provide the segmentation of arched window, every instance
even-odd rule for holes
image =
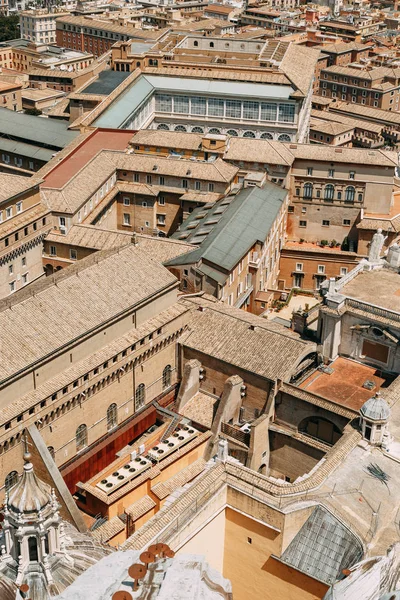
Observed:
[[[256,136],[254,132],[252,131],[245,131],[243,135],[244,138],[255,138]]]
[[[306,198],[311,199],[313,194],[313,187],[312,183],[307,182],[304,186],[303,193],[303,197]]]
[[[209,46],[210,44],[210,48],[214,48],[214,42],[210,42]]]
[[[178,132],[187,132],[187,131],[186,127],[182,125],[179,125],[175,127],[175,131]]]
[[[342,192],[340,191],[338,191],[337,195],[337,199],[340,200],[342,199]]]
[[[226,131],[227,135],[234,137],[238,137],[238,132],[236,130],[230,129]]]
[[[171,365],[167,365],[164,369],[163,371],[162,378],[162,385],[163,389],[164,389],[168,388],[171,384],[171,379],[172,369]]]
[[[266,139],[271,140],[273,139],[273,135],[272,134],[268,132],[265,132],[261,134],[260,138],[262,139]]]
[[[203,128],[199,127],[195,126],[197,127],[193,127],[192,130],[193,133],[203,134],[204,132]]]
[[[157,130],[164,130],[169,131],[169,129],[170,129],[168,125],[163,123],[161,123],[157,126]]]
[[[76,433],[76,451],[78,452],[87,446],[87,426],[84,424],[82,424],[77,428]]]
[[[352,186],[348,186],[345,191],[345,201],[348,202],[354,202],[355,196],[355,188]]]
[[[107,412],[107,430],[109,431],[115,427],[116,427],[118,423],[117,410],[117,405],[118,404],[114,403],[108,407]]]
[[[12,471],[6,476],[5,481],[5,491],[9,491],[18,481],[18,472],[16,471]]]
[[[361,202],[362,202],[363,198],[363,194],[361,193],[359,193],[358,196],[358,201]]]
[[[194,41],[194,46],[197,47],[198,47],[198,41]]]
[[[55,451],[54,447],[51,446],[47,447],[47,448],[53,460],[55,460]]]
[[[135,411],[139,410],[144,404],[145,402],[145,384],[141,384],[140,383],[136,389],[135,396]]]
[[[334,196],[334,186],[331,184],[329,184],[325,186],[324,197],[325,200],[333,200]]]
[[[287,134],[282,134],[278,136],[278,141],[285,142],[289,142],[291,141],[291,137]]]
[[[220,135],[221,133],[220,129],[216,128],[210,128],[209,131],[210,134],[213,134]]]
[[[32,562],[37,562],[38,560],[38,550],[37,541],[36,537],[32,536],[31,535],[28,539],[29,560]]]

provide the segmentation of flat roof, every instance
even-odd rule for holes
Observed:
[[[397,272],[383,268],[379,270],[362,271],[353,279],[342,288],[340,290],[340,294],[393,311],[400,312],[400,276]]]
[[[56,164],[55,167],[44,176],[45,183],[46,187],[57,188],[61,188],[102,149],[113,150],[124,150],[127,146],[132,137],[132,131],[126,131],[122,130],[114,131],[110,131],[98,129],[93,132],[81,142],[81,144],[70,153],[66,155],[65,159],[60,163]]]
[[[313,371],[298,387],[341,405],[357,412],[364,403],[367,400],[386,383],[386,379],[381,376],[381,370],[357,362],[343,357],[338,357],[328,366],[334,371],[329,374],[319,370]],[[376,387],[372,391],[361,386],[368,380],[374,382]]]
[[[105,70],[100,72],[98,78],[93,82],[88,85],[85,89],[81,90],[80,94],[98,94],[106,96],[109,94],[125,80],[130,74],[129,72],[122,72],[109,70]]]

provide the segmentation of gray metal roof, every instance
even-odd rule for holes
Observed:
[[[99,73],[98,79],[89,85],[89,86],[80,92],[83,94],[96,94],[103,95],[107,96],[127,78],[131,74],[128,72],[122,72],[107,70]]]
[[[197,249],[184,255],[168,261],[169,266],[202,262],[200,270],[220,283],[224,282],[228,274],[257,241],[264,242],[279,211],[287,195],[287,191],[276,185],[267,181],[263,188],[255,187],[244,188],[235,195],[231,195],[211,205],[207,205],[197,208],[181,226],[172,237],[191,243],[200,245]]]
[[[374,396],[368,399],[363,405],[360,410],[360,413],[367,419],[374,421],[388,421],[390,414],[390,407],[378,391]]]
[[[360,561],[363,555],[363,548],[361,543],[355,535],[326,509],[319,505],[313,512],[279,559],[284,563],[318,580],[330,585],[336,581],[343,578],[342,570],[348,568]]]
[[[269,100],[276,99],[288,99],[293,90],[290,86],[282,86],[270,84],[263,84],[200,79],[192,77],[171,77],[154,75],[142,75],[120,96],[112,103],[94,123],[97,127],[104,127],[121,128],[140,104],[144,101],[148,94],[153,91],[185,94],[190,94],[238,98],[265,99]],[[97,82],[93,82],[83,93],[105,93],[95,88]],[[116,73],[120,75],[130,75],[125,73]]]
[[[50,161],[54,152],[52,149],[48,149],[25,143],[0,137],[0,151],[13,153],[21,156],[46,162]]]
[[[24,113],[18,113],[5,108],[0,108],[0,136],[5,137],[24,142],[33,142],[34,145],[48,147],[58,151],[68,145],[80,132],[75,131],[68,131],[68,122],[43,117],[28,115]]]

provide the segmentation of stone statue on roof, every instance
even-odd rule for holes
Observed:
[[[376,263],[380,261],[380,256],[384,243],[388,236],[383,236],[382,229],[378,229],[376,233],[374,234],[370,245],[369,252],[368,261],[371,263]]]

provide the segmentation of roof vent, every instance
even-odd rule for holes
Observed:
[[[191,171],[189,168],[186,173],[187,176],[190,176],[191,175]]]
[[[340,148],[335,148],[335,152],[338,153],[342,153],[342,149]]]
[[[156,165],[154,165],[152,170],[155,171],[157,171],[158,170],[158,166]]]
[[[297,149],[297,144],[290,144],[289,148],[293,149]]]

